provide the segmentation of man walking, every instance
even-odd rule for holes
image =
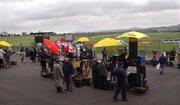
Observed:
[[[127,82],[126,84],[127,78],[127,76],[125,70],[123,69],[121,64],[119,64],[118,60],[117,62],[114,73],[115,77],[117,77],[117,89],[113,98],[115,101],[118,101],[117,97],[121,90],[122,98],[122,100],[125,101],[127,101],[126,94],[126,86]]]
[[[160,74],[163,74],[164,72],[164,67],[167,61],[166,56],[165,58],[164,54],[162,54],[159,59],[160,67]]]

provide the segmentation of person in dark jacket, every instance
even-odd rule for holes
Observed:
[[[65,61],[62,68],[63,69],[65,84],[66,82],[66,90],[72,92],[72,88],[73,90],[72,85],[72,81],[73,69],[73,65],[72,65],[70,61],[69,63],[69,58],[65,58]]]
[[[101,53],[102,53],[103,59],[105,59],[106,61],[107,57],[107,51],[105,47],[104,47]]]
[[[99,70],[100,82],[100,86],[102,90],[106,90],[107,88],[107,67],[105,62],[104,59],[102,59],[100,64],[99,65]]]
[[[121,64],[117,61],[117,63],[115,69],[114,74],[117,78],[117,86],[118,86],[114,96],[113,99],[116,101],[118,101],[117,97],[121,90],[122,98],[123,101],[127,101],[126,95],[126,91],[127,79],[127,75],[125,70],[123,69]]]
[[[25,48],[26,56],[27,57],[31,56],[30,55],[30,49],[29,48]]]
[[[164,72],[164,67],[167,61],[166,56],[165,58],[164,54],[162,54],[159,59],[160,67],[160,74],[163,74]]]
[[[119,62],[122,62],[123,64],[123,69],[127,70],[128,66],[128,62],[126,58],[127,54],[126,50],[124,51],[122,51],[119,56]]]
[[[56,54],[52,53],[50,54],[49,63],[50,71],[52,74],[53,71],[53,67],[55,66],[53,66],[55,61],[59,58],[58,57]]]
[[[35,58],[37,53],[37,48],[35,47],[34,46],[33,50],[35,54]]]
[[[83,57],[83,48],[84,47],[80,46],[80,58],[82,61]]]
[[[89,60],[92,60],[93,58],[93,51],[91,47],[88,52],[89,58]]]
[[[100,80],[99,75],[98,62],[96,58],[95,57],[92,67],[92,82],[93,86],[95,89],[99,89],[100,87]]]
[[[20,50],[20,52],[22,52],[26,49],[22,46]]]
[[[42,71],[47,71],[46,61],[47,55],[47,53],[43,50],[45,49],[41,48],[40,56],[41,68],[42,66]]]
[[[36,55],[34,51],[34,50],[31,49],[30,52],[30,58],[33,63],[36,63]]]

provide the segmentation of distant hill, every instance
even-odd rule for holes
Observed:
[[[178,25],[165,26],[157,27],[152,27],[148,28],[140,29],[141,31],[150,32],[180,32],[180,24],[176,24]]]
[[[154,33],[158,32],[156,33],[161,32],[180,32],[180,24],[178,24],[176,25],[165,26],[157,27],[141,28],[137,27],[126,29],[121,29],[111,30],[107,30],[92,32],[87,32],[71,33],[63,33],[66,34],[74,34],[78,36],[91,36],[102,35],[117,34],[121,34],[125,32],[132,31],[146,32],[145,33],[147,32]]]
[[[121,29],[117,30],[107,31],[105,32],[121,32],[134,31],[149,32],[180,32],[180,24],[176,24],[178,25],[165,26],[157,27],[142,28],[137,27],[126,29]]]
[[[115,35],[125,33],[123,32],[134,31],[145,32],[145,33],[147,32],[154,33],[158,32],[156,33],[161,32],[180,32],[180,24],[176,24],[178,25],[174,25],[166,26],[156,27],[142,28],[136,27],[125,29],[108,30],[105,30],[93,32],[84,32],[68,33],[64,33],[58,34],[54,33],[54,35],[66,35],[73,34],[77,36],[90,36],[105,35],[113,35],[113,34]],[[24,34],[14,34],[16,33],[10,34],[6,32],[0,32],[0,36],[24,36]],[[27,34],[26,32],[25,35],[33,35],[31,33]]]

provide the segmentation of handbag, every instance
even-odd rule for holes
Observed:
[[[160,64],[159,62],[156,66],[156,69],[159,70],[160,70]]]

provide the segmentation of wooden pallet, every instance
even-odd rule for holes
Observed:
[[[144,92],[148,91],[149,87],[148,86],[146,87],[134,87],[133,91],[137,93],[146,93]]]

